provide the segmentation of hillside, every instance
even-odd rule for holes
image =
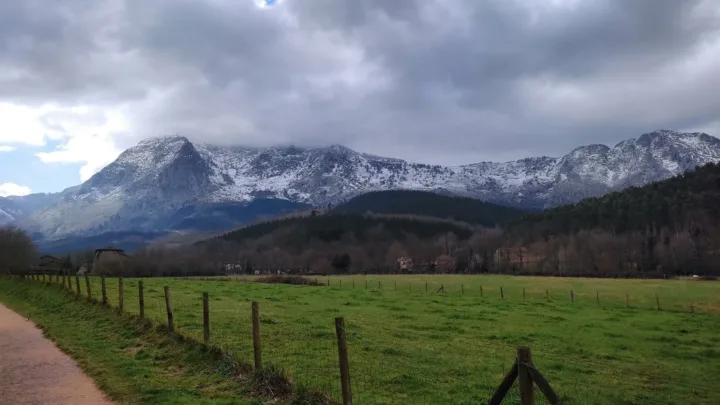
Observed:
[[[253,241],[266,236],[274,237],[275,243],[280,247],[300,251],[308,244],[314,240],[329,243],[344,240],[362,242],[379,236],[391,240],[404,240],[412,236],[421,239],[429,239],[448,232],[453,232],[461,239],[467,239],[472,233],[470,226],[464,224],[428,218],[390,217],[375,215],[343,214],[326,214],[309,217],[297,217],[265,222],[253,225],[222,235],[219,239],[239,243]]]
[[[360,214],[369,213],[380,214],[413,215],[446,219],[492,227],[497,225],[504,224],[521,217],[526,211],[515,208],[507,207],[467,197],[448,196],[430,192],[413,190],[387,190],[367,193],[356,197],[332,209],[332,213],[351,213]]]
[[[559,207],[527,215],[521,220],[513,224],[512,228],[538,231],[551,234],[575,233],[583,229],[601,229],[616,233],[666,229],[675,230],[691,227],[716,227],[720,219],[720,165],[711,163],[667,180],[657,182],[641,187],[632,187],[622,191],[611,193],[599,198],[586,199],[578,203]]]
[[[529,248],[527,255],[543,258],[537,264],[535,271],[558,273],[569,272],[584,274],[663,277],[668,274],[695,274],[720,275],[720,164],[708,164],[693,171],[642,187],[634,187],[599,198],[586,199],[578,203],[528,215],[507,228],[508,240]]]

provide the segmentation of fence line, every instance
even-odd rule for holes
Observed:
[[[212,299],[222,300],[206,292],[199,294],[195,300],[179,299],[188,295],[179,295],[175,301],[170,286],[164,286],[160,292],[151,284],[149,289],[144,288],[143,280],[125,280],[118,278],[116,283],[109,279],[85,276],[87,299],[94,302],[91,289],[100,287],[102,295],[102,304],[112,307],[109,297],[114,295],[113,288],[117,287],[117,310],[121,313],[139,313],[141,318],[146,317],[146,298],[150,299],[150,317],[153,322],[166,322],[168,331],[190,336],[208,346],[211,342],[224,350],[228,350],[235,354],[238,343],[245,342],[251,349],[248,356],[235,357],[253,361],[256,370],[260,370],[277,365],[274,348],[282,343],[283,349],[294,355],[292,351],[295,345],[316,345],[319,349],[317,353],[327,354],[325,345],[334,338],[338,339],[333,345],[336,352],[332,363],[318,365],[310,370],[300,371],[294,370],[296,381],[306,381],[312,387],[320,386],[319,381],[326,375],[335,375],[328,382],[326,391],[337,395],[335,399],[342,400],[343,404],[353,404],[353,387],[357,381],[350,378],[351,372],[350,361],[357,356],[370,360],[364,353],[369,350],[359,338],[363,335],[363,331],[346,325],[344,317],[335,317],[335,337],[319,330],[323,329],[307,328],[308,335],[298,334],[284,342],[278,342],[278,336],[273,334],[282,328],[276,325],[278,312],[262,314],[259,301],[249,301],[246,307],[240,301],[236,306],[240,312],[250,316],[240,316],[232,318],[234,323],[247,325],[247,333],[232,337],[236,340],[227,339],[222,333],[230,331],[222,327],[211,328],[214,323],[222,322],[223,317],[213,315],[216,306],[211,306]],[[551,403],[555,403],[546,392],[549,385],[542,374],[535,369],[529,356],[521,363],[517,363],[521,356],[519,351],[516,360],[510,367],[510,372],[523,368],[525,375],[518,371],[516,378],[519,382],[519,398],[522,404],[531,402],[524,402],[523,390],[527,398],[534,382]],[[366,390],[372,387],[374,375],[362,375],[366,371],[360,368],[354,373],[359,375],[360,387]],[[62,287],[72,294],[82,296],[79,286],[79,277],[75,277],[75,291],[73,291],[70,275],[62,280]],[[29,275],[29,279],[38,281],[44,285],[53,284],[52,278],[41,275]],[[580,295],[571,289],[569,300],[566,291],[563,295],[566,303],[575,304]],[[693,390],[709,391],[712,387],[705,387],[700,384],[677,384]],[[399,338],[404,330],[388,327],[383,329]],[[399,349],[389,348],[378,345],[375,349],[380,349],[394,356]],[[532,301],[532,295],[522,288],[522,301]],[[383,283],[378,282],[375,289],[369,289],[378,292],[383,291]],[[668,311],[660,306],[659,296],[655,296],[657,310]],[[394,281],[386,291],[399,291]],[[594,298],[597,304],[601,306],[600,294],[597,290]],[[500,286],[499,291],[501,300],[508,298]],[[587,358],[578,358],[575,365],[588,362]],[[270,353],[270,360],[263,363],[264,352]],[[459,290],[461,295],[468,295],[463,284]],[[544,296],[550,302],[550,292],[546,288]],[[361,390],[358,397],[370,402]],[[202,330],[202,335],[197,334],[193,335],[192,330]],[[608,364],[597,364],[597,368],[605,368]],[[626,306],[629,306],[629,294],[626,294]],[[434,356],[442,355],[442,352],[434,352]],[[482,294],[482,285],[476,293]],[[691,314],[696,310],[691,304]],[[230,340],[230,346],[223,347]],[[503,366],[503,373],[509,370]],[[164,312],[165,317],[157,317]],[[582,385],[583,381],[578,381],[577,385]],[[594,388],[587,386],[588,392]],[[329,321],[325,328],[330,329]],[[586,303],[589,297],[584,295]],[[374,366],[368,370],[377,370]],[[400,400],[399,403],[411,403]],[[313,377],[310,373],[319,374]],[[54,284],[58,284],[59,276]],[[630,374],[633,370],[625,370]],[[444,292],[430,294],[445,294]],[[308,374],[299,377],[304,372]],[[369,378],[363,382],[363,377]],[[342,287],[338,282],[338,289]],[[401,362],[402,352],[399,356]],[[405,291],[409,291],[412,285]]]

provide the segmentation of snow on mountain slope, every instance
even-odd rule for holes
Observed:
[[[311,149],[294,147],[252,148],[194,144],[181,136],[149,139],[126,151],[115,161],[83,184],[63,192],[57,203],[20,220],[20,225],[49,239],[60,238],[69,235],[90,235],[105,232],[135,230],[147,232],[169,229],[190,206],[196,212],[206,206],[218,207],[229,204],[243,204],[264,199],[280,199],[317,206],[346,199],[367,191],[393,189],[434,190],[475,197],[502,204],[531,208],[541,208],[575,201],[627,187],[667,178],[706,163],[720,161],[720,140],[703,133],[683,133],[661,130],[622,142],[611,148],[604,145],[581,146],[561,158],[540,157],[502,163],[488,162],[450,167],[414,163],[359,153],[338,145]]]

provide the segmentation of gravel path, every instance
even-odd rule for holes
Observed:
[[[52,404],[61,405],[113,405],[89,377],[85,375],[73,360],[57,348],[53,342],[45,338],[40,330],[30,321],[0,304],[0,403],[20,405]]]

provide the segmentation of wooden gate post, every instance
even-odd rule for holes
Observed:
[[[208,345],[210,340],[210,334],[209,311],[209,297],[206,291],[203,295],[203,321],[204,341],[205,345]]]
[[[108,305],[107,292],[106,287],[106,283],[105,276],[101,276],[101,284],[102,300],[102,304],[104,305]]]
[[[352,405],[352,394],[350,378],[348,349],[346,339],[346,334],[343,317],[337,317],[335,320],[338,348],[340,371],[341,383],[342,389],[343,405]]]
[[[260,370],[262,366],[261,355],[261,343],[259,313],[259,306],[258,302],[252,302],[252,318],[253,338],[254,360],[255,369]]]
[[[118,279],[118,310],[121,314],[122,313],[124,309],[124,281],[122,277],[121,277],[119,278]]]
[[[87,296],[89,300],[92,300],[91,286],[89,278],[87,275],[84,276],[86,284]]]
[[[175,332],[174,326],[174,322],[172,309],[172,305],[171,292],[169,287],[165,285],[164,290],[167,315],[167,319],[168,327],[169,332]]]
[[[139,315],[141,319],[143,319],[145,314],[144,313],[145,306],[144,305],[144,294],[143,281],[139,279],[138,286],[139,307]]]
[[[528,367],[531,365],[531,352],[529,347],[519,347],[517,351],[518,383],[519,382],[520,397],[521,405],[535,405],[535,398],[533,382],[531,372]]]

